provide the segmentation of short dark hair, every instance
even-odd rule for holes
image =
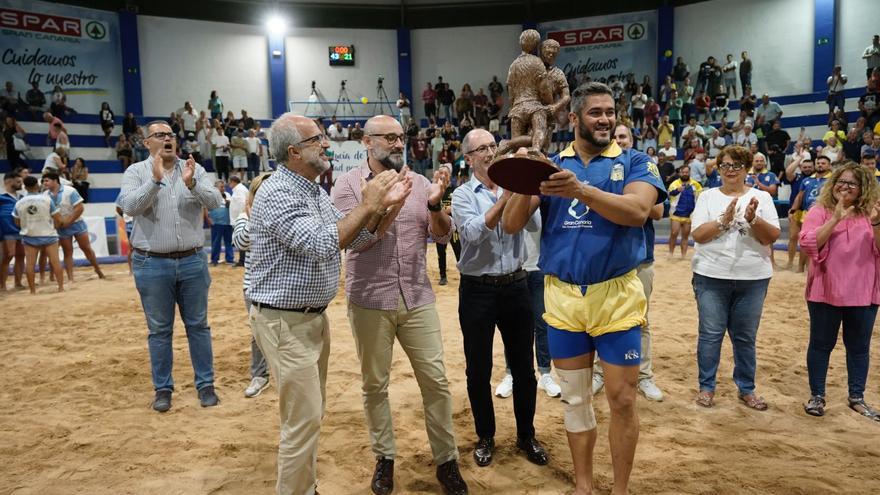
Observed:
[[[4,175],[4,181],[7,180],[13,180],[17,178],[18,178],[18,174],[17,174],[14,172],[6,172]]]
[[[148,122],[145,126],[146,131],[149,133],[149,130],[151,126],[158,125],[165,125],[170,127],[170,124],[165,120],[155,120]]]
[[[46,172],[41,175],[42,179],[49,179],[58,182],[60,181],[60,177],[58,173],[54,172]]]
[[[38,184],[37,178],[33,176],[29,176],[25,178],[24,178],[23,182],[24,186],[28,189],[31,189],[37,186]]]
[[[613,94],[610,88],[605,84],[597,82],[589,82],[579,85],[572,94],[571,107],[572,112],[579,115],[585,104],[587,97],[597,95],[607,95],[613,98]]]
[[[229,177],[228,182],[233,183],[231,182],[241,183],[241,179],[237,176],[235,175],[231,175],[233,176]]]

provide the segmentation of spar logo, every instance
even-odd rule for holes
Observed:
[[[646,29],[642,23],[627,23],[621,24],[597,27],[593,27],[561,31],[548,33],[548,37],[559,42],[562,47],[567,46],[590,45],[623,42],[628,41],[639,41],[645,39]]]
[[[86,38],[98,41],[106,40],[108,31],[106,23],[100,21],[83,19],[10,9],[0,8],[0,29],[7,29],[37,33],[36,38],[56,36],[72,38]]]

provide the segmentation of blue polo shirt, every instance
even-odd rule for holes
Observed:
[[[755,179],[766,187],[773,185],[779,185],[779,180],[775,173],[767,171],[756,175],[747,175],[745,181],[746,184],[751,187],[755,187],[756,185]]]
[[[801,184],[801,191],[803,191],[803,198],[801,206],[801,210],[805,211],[809,210],[816,201],[824,184],[831,175],[829,171],[824,177],[820,177],[816,174],[806,178],[804,178]]]
[[[646,238],[643,226],[635,227],[622,226],[611,222],[577,200],[551,196],[541,196],[541,209],[543,221],[543,228],[539,266],[544,273],[553,275],[564,282],[579,285],[590,285],[620,276],[634,269],[647,258]],[[626,185],[637,181],[650,183],[658,192],[657,203],[662,203],[667,195],[657,168],[647,155],[636,150],[623,150],[613,141],[600,155],[592,159],[586,167],[571,145],[552,160],[561,168],[574,172],[578,179],[604,191],[621,195]]]

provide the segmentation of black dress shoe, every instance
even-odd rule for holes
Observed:
[[[437,478],[447,495],[468,495],[468,490],[467,485],[461,476],[457,460],[453,459],[437,467]]]
[[[387,495],[392,493],[394,486],[393,479],[394,463],[394,459],[378,459],[375,469],[371,484],[371,489],[374,494],[379,495]]]
[[[482,467],[487,466],[492,462],[492,457],[494,452],[495,444],[493,438],[480,438],[476,445],[473,456],[477,465]]]
[[[171,404],[172,392],[169,390],[161,390],[156,392],[154,400],[152,404],[152,408],[156,411],[162,413],[167,412],[171,408]]]
[[[517,447],[525,453],[528,460],[533,463],[539,465],[546,465],[549,460],[548,454],[544,448],[533,436],[529,438],[519,438],[517,441]]]
[[[200,401],[202,407],[208,407],[215,406],[219,403],[219,399],[215,393],[214,386],[208,385],[199,390],[198,394]]]

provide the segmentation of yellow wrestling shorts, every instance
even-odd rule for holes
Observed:
[[[691,218],[689,217],[683,217],[674,215],[670,215],[669,217],[671,221],[674,221],[680,223],[691,223]]]
[[[564,282],[551,275],[545,276],[544,289],[545,312],[542,317],[553,328],[575,332],[587,332],[592,338],[609,333],[629,330],[636,326],[643,326],[646,322],[647,303],[642,284],[636,274],[636,270],[632,270],[624,275],[584,287]]]

